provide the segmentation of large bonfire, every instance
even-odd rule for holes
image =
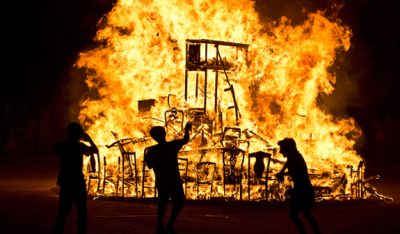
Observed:
[[[246,155],[260,151],[270,152],[276,160],[272,168],[280,168],[279,160],[281,156],[274,150],[277,141],[287,137],[294,138],[312,173],[318,175],[312,180],[316,186],[331,187],[349,177],[349,168],[357,168],[361,159],[353,147],[361,133],[353,118],[336,118],[318,106],[318,97],[322,94],[331,95],[335,88],[336,78],[330,70],[335,61],[337,54],[349,50],[351,30],[337,20],[326,17],[323,12],[310,13],[302,24],[294,26],[289,19],[282,17],[278,22],[262,23],[255,9],[254,1],[246,0],[229,1],[225,0],[119,0],[108,14],[102,18],[98,25],[99,29],[95,38],[99,47],[81,53],[76,65],[86,70],[86,84],[98,94],[82,102],[79,117],[99,145],[109,145],[118,138],[132,138],[132,149],[137,153],[137,164],[142,164],[144,148],[155,143],[148,136],[149,129],[156,125],[166,126],[165,112],[173,108],[186,114],[189,109],[203,107],[204,97],[209,104],[204,115],[213,122],[222,117],[224,126],[211,125],[214,131],[208,130],[209,137],[204,137],[204,127],[200,124],[194,129],[191,141],[183,151],[194,152],[198,149],[209,149],[223,147],[214,136],[220,136],[225,127],[235,127],[246,133],[240,137],[250,144],[245,150]],[[188,39],[204,39],[247,44],[246,53],[230,48],[221,51],[221,60],[231,64],[229,74],[210,69],[208,79],[212,81],[206,89],[197,87],[196,95],[192,84],[188,86],[189,91],[185,92],[185,73]],[[195,177],[195,164],[202,160],[215,162],[221,171],[221,152],[209,150],[204,155],[189,153],[181,155],[189,160],[189,177]],[[100,154],[107,157],[108,165],[117,164],[119,150],[102,146]],[[235,90],[235,100],[238,114],[231,108],[232,94],[226,91],[228,82]],[[180,128],[168,131],[169,140],[183,135]],[[139,109],[142,100],[154,100],[145,112]],[[214,196],[223,196],[219,179],[217,175]],[[207,83],[204,73],[198,71],[195,76],[201,84]],[[210,46],[211,60],[217,61],[215,47]],[[194,198],[194,183],[193,179],[187,196]],[[345,184],[339,193],[350,194],[350,186]],[[204,140],[199,141],[197,132],[201,127]],[[215,72],[222,73],[215,86]],[[143,175],[139,169],[138,180]],[[194,75],[189,76],[189,80],[193,80]],[[130,194],[136,195],[134,188]]]

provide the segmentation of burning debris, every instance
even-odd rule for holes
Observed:
[[[169,96],[167,102],[169,107],[164,113],[164,119],[157,120],[163,123],[169,134],[178,137],[182,134],[184,122],[192,122],[195,130],[188,147],[181,151],[179,159],[181,172],[185,187],[186,196],[195,199],[206,199],[222,197],[226,199],[271,200],[281,201],[287,199],[287,192],[291,186],[290,180],[282,183],[275,178],[278,169],[284,162],[280,160],[275,147],[262,136],[252,130],[224,125],[225,112],[233,109],[235,124],[240,120],[240,114],[233,86],[230,81],[228,75],[233,66],[227,61],[222,59],[219,47],[226,46],[243,49],[246,53],[249,45],[229,42],[209,40],[187,40],[186,51],[185,100],[188,101],[191,92],[196,100],[202,98],[201,107],[188,107],[180,109],[172,105]],[[98,172],[98,177],[89,177],[89,186],[91,179],[97,179],[97,188],[91,188],[97,195],[130,196],[143,198],[156,196],[154,176],[146,166],[143,160],[143,156],[150,139],[149,137],[119,139],[118,134],[111,132],[115,139],[114,143],[107,145],[108,149],[117,147],[120,152],[118,158],[116,174],[113,182],[111,177],[106,175],[108,168],[104,157],[103,176],[100,176],[100,166],[91,172]],[[377,193],[366,181],[373,179],[379,179],[379,177],[364,179],[364,164],[361,160],[356,170],[349,164],[347,172],[335,171],[335,177],[330,173],[318,173],[317,169],[310,177],[315,181],[330,180],[330,186],[315,186],[318,199],[362,199],[368,197],[373,197],[381,199],[389,199]],[[227,87],[223,90],[230,93],[233,105],[223,111],[219,102],[220,98],[218,92],[219,78],[225,81]],[[157,100],[153,99],[138,100],[138,111],[145,118],[151,119],[151,109],[156,106]],[[214,84],[213,95],[215,102],[209,107],[207,94],[213,93],[208,90],[209,75],[210,69],[214,77]],[[263,145],[263,151],[250,152],[254,145]],[[209,46],[215,49],[215,57],[210,60],[209,50]],[[107,192],[106,182],[112,185],[111,192]],[[99,156],[96,164],[102,164]],[[103,178],[103,186],[99,184]],[[191,86],[190,81],[195,81]]]
[[[144,150],[153,143],[147,135],[151,126],[160,125],[166,127],[168,140],[182,136],[185,122],[192,122],[194,131],[189,142],[180,153],[181,174],[184,179],[186,197],[193,199],[220,198],[230,200],[285,200],[290,181],[278,182],[274,177],[283,162],[276,148],[277,140],[288,136],[297,140],[298,146],[309,166],[311,178],[320,199],[359,199],[369,197],[383,198],[370,187],[364,178],[362,158],[354,151],[354,145],[361,133],[353,119],[349,118],[341,119],[335,118],[318,107],[318,97],[319,93],[330,94],[334,91],[335,77],[329,71],[339,51],[343,52],[349,49],[351,31],[339,22],[328,18],[319,12],[311,14],[303,25],[292,26],[287,18],[266,25],[260,22],[254,8],[254,1],[239,1],[195,2],[191,5],[169,1],[152,2],[132,1],[119,1],[101,23],[102,27],[95,38],[104,46],[81,54],[76,66],[87,69],[87,85],[98,92],[98,98],[84,100],[79,119],[88,125],[88,130],[103,146],[97,159],[99,177],[96,185],[89,179],[91,193],[100,195],[144,198],[155,196],[154,177],[143,162]],[[218,38],[219,40],[186,38]]]

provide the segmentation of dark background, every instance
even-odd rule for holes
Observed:
[[[114,0],[43,0],[38,2],[8,2],[3,4],[3,12],[1,16],[2,28],[1,97],[0,101],[1,155],[43,154],[52,149],[52,145],[56,139],[62,136],[65,123],[77,116],[79,100],[86,91],[84,84],[71,83],[72,77],[82,75],[71,69],[78,52],[93,47],[92,39],[96,31],[96,22],[113,7]],[[320,97],[322,106],[338,117],[349,116],[354,117],[364,133],[357,145],[357,149],[364,158],[371,160],[399,161],[400,140],[399,85],[399,78],[397,74],[399,55],[398,11],[400,4],[393,0],[341,0],[337,1],[321,0],[256,0],[256,8],[261,14],[262,20],[275,20],[285,15],[292,20],[294,24],[299,24],[306,18],[307,12],[320,9],[325,10],[330,14],[337,14],[344,24],[349,26],[353,32],[351,50],[339,56],[331,71],[337,74],[337,87],[333,95]],[[343,4],[341,8],[331,6],[333,2]]]

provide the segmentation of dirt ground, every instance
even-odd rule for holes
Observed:
[[[0,233],[4,234],[35,233],[50,233],[57,209],[58,197],[55,184],[57,165],[55,158],[42,156],[22,157],[0,157]],[[377,189],[379,193],[392,197],[395,201],[371,201],[329,202],[317,203],[314,212],[323,234],[362,234],[375,233],[400,234],[400,163],[371,163],[367,162],[366,176],[380,174],[381,179],[373,184]],[[260,233],[283,234],[297,233],[288,216],[288,204],[284,203],[249,202],[188,201],[177,221],[176,226],[178,233]],[[150,200],[114,200],[97,199],[88,201],[89,216],[88,233],[108,233],[113,234],[136,233],[155,233],[156,218],[155,214],[156,206],[155,202]],[[65,233],[76,233],[76,214],[74,209],[67,223]]]

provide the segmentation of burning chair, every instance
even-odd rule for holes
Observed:
[[[231,94],[233,105],[228,106],[228,109],[233,109],[235,113],[235,118],[236,122],[239,120],[240,116],[239,110],[236,99],[234,87],[231,83],[228,76],[228,71],[234,66],[225,59],[223,59],[220,52],[222,47],[228,47],[236,50],[236,54],[238,54],[240,50],[244,52],[244,56],[247,61],[248,44],[237,43],[222,41],[203,39],[186,39],[186,58],[185,81],[185,100],[188,100],[189,96],[189,87],[193,87],[192,85],[189,85],[189,81],[193,82],[194,81],[194,93],[191,93],[196,99],[203,94],[203,106],[200,108],[195,108],[193,114],[194,118],[201,120],[200,124],[208,124],[212,125],[211,132],[218,130],[222,131],[224,125],[221,111],[219,107],[219,92],[218,83],[220,73],[224,75],[224,80],[227,86],[228,87],[223,90]],[[213,100],[214,98],[213,109],[215,118],[213,119],[214,123],[210,123],[210,118],[207,116],[208,106],[207,100],[209,99],[208,94],[209,78],[209,70],[215,73],[214,81]],[[211,54],[209,47],[215,48],[215,54]],[[204,77],[202,85],[199,75],[199,72]]]
[[[106,147],[110,148],[118,145],[119,150],[121,154],[121,161],[119,157],[118,165],[121,165],[120,170],[118,170],[117,189],[116,193],[118,194],[118,185],[120,182],[122,186],[121,189],[121,196],[124,197],[125,193],[124,192],[128,185],[134,186],[135,192],[135,196],[138,197],[138,178],[137,173],[138,173],[137,169],[136,152],[129,151],[125,149],[125,146],[129,144],[133,144],[134,140],[131,138],[119,139],[116,133],[111,132],[116,140],[116,141],[109,146]]]
[[[226,195],[226,185],[233,185],[234,187],[239,186],[239,199],[242,200],[242,192],[243,184],[242,186],[243,171],[243,167],[245,155],[245,151],[239,148],[232,146],[233,147],[224,148],[222,153],[223,173],[224,198]]]
[[[112,175],[107,174],[107,167],[106,156],[103,157],[103,166],[101,166],[100,154],[92,154],[89,161],[88,166],[88,171],[87,184],[88,188],[87,189],[88,193],[90,193],[91,183],[92,180],[95,180],[97,183],[96,189],[94,193],[98,195],[105,195],[106,185],[111,183],[115,190],[115,183],[112,182]],[[101,191],[101,194],[98,193]],[[116,191],[115,194],[113,195],[116,195]]]
[[[358,166],[357,169],[354,170],[352,166],[350,166],[350,177],[352,181],[351,184],[351,192],[352,196],[358,199],[363,198],[364,198],[364,161],[360,161]]]
[[[184,112],[181,110],[176,109],[178,108],[172,108],[166,111],[165,112],[164,117],[165,121],[165,125],[167,132],[171,130],[175,132],[173,133],[182,132],[184,128],[183,124],[184,122]],[[178,129],[175,128],[179,127],[178,128]]]
[[[189,163],[187,158],[180,158],[182,157],[178,158],[178,168],[180,172],[180,175],[183,181],[184,189],[185,196],[187,193],[188,171],[188,167]]]
[[[97,187],[95,193],[98,193],[100,189],[101,178],[100,173],[100,158],[99,153],[95,153],[90,155],[88,166],[88,171],[87,186],[87,190],[89,194],[90,192],[91,182],[92,180],[96,180],[97,182]]]
[[[370,181],[375,180],[379,180],[380,176],[378,175],[372,176],[368,178],[365,178],[364,175],[365,168],[364,161],[360,161],[358,167],[354,170],[352,166],[349,166],[350,172],[350,178],[352,179],[351,188],[351,193],[352,197],[357,199],[372,198],[383,200],[393,201],[393,198],[378,193],[375,187],[373,187],[370,183]]]
[[[103,195],[105,194],[106,186],[107,184],[111,184],[114,188],[114,194],[116,197],[118,190],[117,186],[118,184],[119,183],[115,184],[112,180],[112,175],[107,173],[107,160],[105,155],[103,158]],[[119,157],[118,160],[120,160]]]
[[[249,45],[243,44],[212,40],[197,40],[187,39],[186,45],[185,88],[184,97],[187,102],[185,105],[176,107],[171,105],[170,98],[173,94],[168,95],[168,109],[164,113],[164,122],[161,118],[154,119],[164,123],[167,133],[178,135],[182,133],[184,122],[193,122],[193,128],[197,130],[192,136],[192,145],[196,146],[191,151],[207,151],[218,150],[218,156],[222,156],[222,176],[217,177],[223,183],[224,197],[229,196],[226,187],[230,186],[238,190],[240,199],[242,199],[242,191],[246,184],[245,176],[247,172],[247,183],[248,195],[250,200],[251,186],[258,186],[265,199],[270,200],[274,199],[281,200],[285,191],[284,185],[276,182],[271,174],[271,163],[281,163],[268,152],[259,152],[248,154],[250,138],[254,136],[269,147],[269,143],[260,136],[251,131],[246,132],[239,127],[240,113],[235,94],[234,84],[227,76],[235,72],[235,66],[245,65],[248,57],[231,63],[221,56],[222,47],[230,47],[236,49],[236,58],[239,51],[247,51]],[[122,196],[124,196],[125,183],[129,182],[135,187],[137,197],[138,184],[136,162],[136,153],[124,149],[125,144],[130,144],[134,140],[130,138],[119,140],[117,136],[113,133],[121,153],[121,161],[122,173],[117,180],[122,183]],[[221,160],[203,159],[203,152],[197,165],[195,165],[196,171],[196,180],[195,185],[198,199],[201,186],[206,186],[210,188],[210,197],[213,197],[213,188],[214,176],[217,165],[213,161],[221,162]],[[142,197],[145,197],[145,189],[153,189],[155,197],[157,193],[153,176],[143,161],[142,180]],[[187,196],[188,183],[193,182],[187,178],[189,160],[180,158],[179,167],[185,188],[185,192]],[[157,103],[155,99],[139,100],[139,114],[150,113],[151,108]],[[356,196],[362,198],[364,187],[360,181],[353,184]],[[324,193],[330,193],[337,188],[322,187]],[[255,161],[252,173],[250,162],[254,157]],[[246,155],[248,161],[247,170],[244,164]],[[228,95],[229,104],[223,101],[227,100],[222,95]],[[344,184],[339,179],[339,187]],[[128,177],[124,176],[127,167]],[[219,87],[222,83],[226,87]],[[222,145],[219,149],[218,141]],[[223,115],[225,111],[230,114]]]
[[[142,198],[145,198],[146,192],[145,190],[148,189],[153,190],[153,197],[155,198],[157,195],[157,190],[155,184],[155,176],[151,169],[147,166],[145,161],[143,161],[142,176]],[[146,151],[149,149],[147,147],[144,152],[144,155],[146,155]]]
[[[199,196],[200,186],[205,185],[206,185],[210,186],[209,193],[209,197],[212,198],[213,194],[213,188],[214,178],[216,171],[216,163],[212,162],[200,162],[196,164],[196,196],[199,200]]]
[[[272,159],[272,154],[266,152],[260,151],[252,153],[249,154],[248,167],[248,189],[249,201],[250,199],[250,188],[252,184],[257,185],[263,185],[265,193],[264,194],[265,199],[268,200],[273,199],[273,193],[277,191],[272,191],[269,182],[271,181],[275,181],[275,177],[271,176],[272,171],[271,173],[270,167]],[[250,161],[251,158],[255,158],[255,162],[253,165],[253,172],[255,173],[251,173],[251,168]],[[253,183],[251,176],[249,176],[253,174],[254,174]],[[265,167],[264,161],[267,160],[267,164]]]

